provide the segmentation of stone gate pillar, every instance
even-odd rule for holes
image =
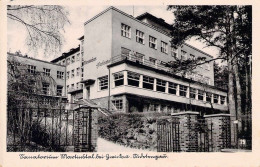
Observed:
[[[220,151],[225,148],[230,148],[231,141],[230,124],[230,114],[216,114],[212,115],[205,115],[204,117],[207,123],[207,124],[209,131],[209,142],[211,146],[210,148],[213,150],[209,150],[215,152]]]
[[[87,106],[81,106],[73,110],[75,110],[75,120],[73,132],[73,134],[74,152],[92,152],[96,151],[97,143],[98,130],[97,128],[98,114],[96,108],[94,108]]]
[[[197,118],[199,113],[197,112],[193,112],[187,111],[189,112],[184,112],[176,113],[172,114],[172,117],[175,118],[179,118],[180,123],[179,125],[180,147],[180,151],[187,152],[196,152],[198,149],[198,139],[197,126],[198,118]]]

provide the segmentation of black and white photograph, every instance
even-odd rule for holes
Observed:
[[[172,152],[252,152],[252,5],[191,5],[137,6],[133,5],[123,6],[72,6],[50,5],[7,5],[7,101],[6,152]]]

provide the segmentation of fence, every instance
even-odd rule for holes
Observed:
[[[68,103],[59,101],[55,101],[51,100],[37,101],[30,101],[30,103],[22,104],[17,104],[13,106],[8,106],[7,117],[8,115],[7,124],[7,151],[15,152],[16,151],[26,151],[30,152],[37,151],[60,151],[58,152],[67,151],[93,151],[93,147],[91,145],[92,118],[91,115],[92,111],[90,107],[88,110],[75,110],[72,108],[79,108],[83,106],[75,103]],[[84,149],[82,150],[78,148],[84,145]],[[77,136],[81,134],[81,137]]]

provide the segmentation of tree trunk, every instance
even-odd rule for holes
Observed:
[[[234,57],[234,61],[233,70],[235,78],[236,84],[236,97],[237,107],[236,114],[236,118],[238,121],[238,131],[239,133],[242,129],[242,117],[241,119],[242,114],[242,110],[241,95],[241,89],[240,78],[238,66],[238,61],[237,57]]]

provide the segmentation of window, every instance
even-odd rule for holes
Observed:
[[[171,56],[173,57],[177,57],[176,48],[175,50],[172,46],[171,49]]]
[[[149,36],[149,47],[155,49],[157,49],[157,39],[151,36]]]
[[[177,84],[170,82],[169,83],[169,84],[168,88],[169,86],[168,91],[170,94],[175,94],[176,96],[177,88]]]
[[[195,55],[191,54],[190,53],[190,58],[191,60],[195,60]]]
[[[71,84],[71,89],[74,90],[74,84]]]
[[[108,89],[108,76],[105,76],[98,78],[99,90],[103,90]]]
[[[129,57],[130,55],[131,50],[127,49],[123,47],[121,47],[121,54],[124,56]]]
[[[147,76],[143,76],[143,88],[144,88],[148,89],[153,90],[154,80],[154,78]]]
[[[64,79],[64,72],[58,71],[57,72],[57,78],[60,79]]]
[[[67,90],[66,90],[68,94],[69,89],[69,85],[67,85]]]
[[[80,82],[76,83],[76,89],[79,89],[79,83]]]
[[[70,73],[68,70],[67,75],[67,79],[69,79]]]
[[[214,103],[217,104],[218,104],[219,100],[219,95],[215,94],[214,93],[213,99],[214,97]]]
[[[159,79],[157,79],[156,82],[156,90],[160,92],[165,92],[166,82],[166,81]]]
[[[206,101],[211,103],[212,95],[212,93],[206,92]]]
[[[190,88],[190,98],[192,99],[196,99],[197,90],[194,88]]]
[[[136,42],[143,44],[144,44],[144,33],[142,31],[136,30]]]
[[[203,100],[204,98],[204,91],[200,90],[198,90],[198,100]]]
[[[142,64],[143,64],[144,60],[144,55],[140,53],[136,52],[136,61]]]
[[[152,65],[156,65],[157,63],[156,64],[157,60],[151,57],[150,56],[149,61],[150,61]]]
[[[50,76],[50,69],[44,68],[43,69],[44,73],[42,73],[46,76]]]
[[[30,65],[28,65],[27,69],[29,73],[34,74],[36,71],[36,66]]]
[[[79,66],[76,70],[76,75],[79,76],[80,74],[80,68]]]
[[[118,72],[120,73],[115,73],[114,76],[114,80],[115,86],[125,85],[124,84],[124,76],[123,72]]]
[[[75,56],[72,56],[71,59],[71,63],[74,63],[75,61]]]
[[[66,65],[66,61],[64,59],[62,62],[62,65]]]
[[[62,91],[63,87],[59,85],[57,85],[57,96],[62,96]]]
[[[220,101],[222,105],[225,104],[225,96],[220,96]]]
[[[75,74],[74,73],[74,68],[71,72],[71,78],[73,78]]]
[[[66,60],[66,64],[69,65],[70,63],[70,58],[67,58]]]
[[[80,53],[78,53],[76,57],[76,61],[79,61],[80,59]]]
[[[168,52],[167,46],[168,47],[167,45],[168,44],[162,41],[161,42],[161,52],[165,53],[169,53]]]
[[[121,26],[121,35],[128,38],[131,38],[131,27],[122,23]]]
[[[180,96],[182,96],[186,97],[187,91],[187,86],[180,85],[179,88],[179,92]]]
[[[183,50],[181,50],[181,58],[182,60],[186,60],[187,58],[187,52]]]
[[[128,85],[134,86],[138,87],[139,85],[139,83],[140,75],[132,72],[128,72],[127,75],[128,81]]]
[[[50,95],[50,88],[48,83],[42,83],[43,87],[42,88],[43,94],[48,95]]]
[[[117,110],[122,110],[123,108],[123,100],[121,99],[119,100],[112,100],[113,105],[114,105]]]

